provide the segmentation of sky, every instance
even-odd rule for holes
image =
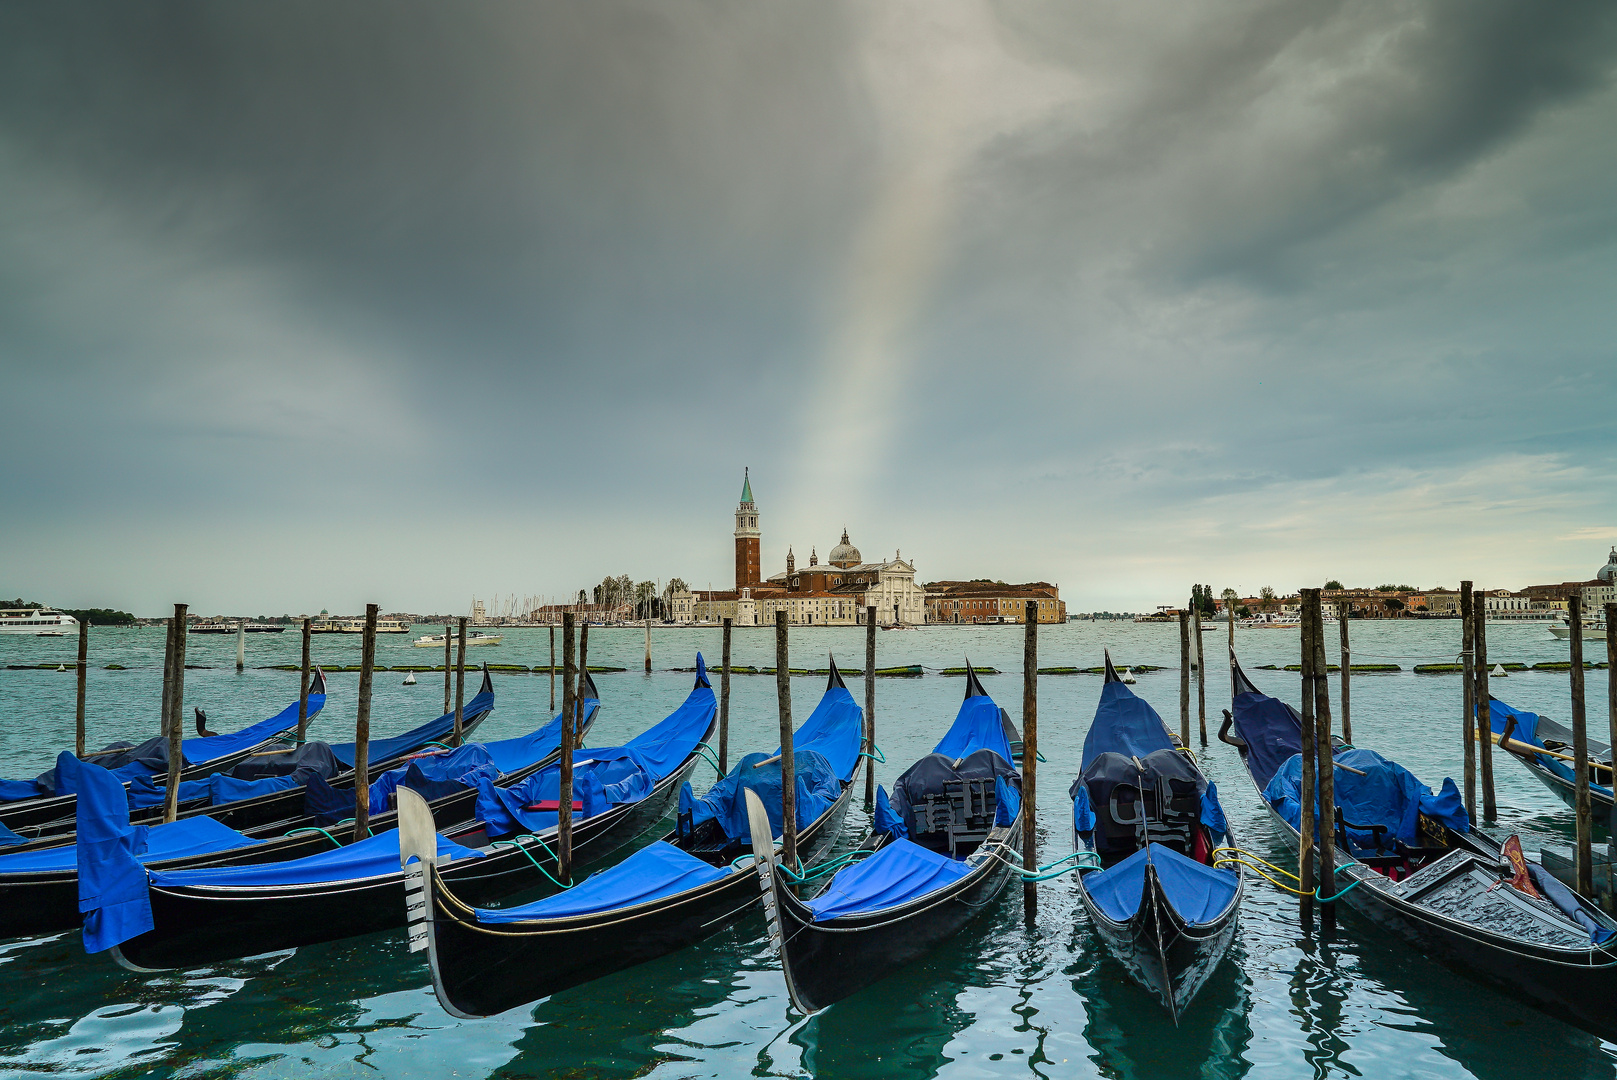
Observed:
[[[1213,6],[1142,0],[489,3],[184,3],[0,7],[0,594],[156,615],[178,600],[200,612],[465,611],[473,595],[564,595],[609,575],[730,585],[735,502],[750,467],[768,573],[836,543],[844,526],[867,559],[903,552],[922,578],[1055,581],[1071,610],[1137,610],[1185,599],[1191,584],[1286,591],[1321,583],[1510,586],[1590,577],[1617,538],[1617,7],[1604,0],[1227,0]]]

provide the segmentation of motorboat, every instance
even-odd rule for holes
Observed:
[[[482,646],[493,646],[501,644],[503,635],[491,635],[478,632],[472,632],[467,635],[466,642],[467,647]],[[425,648],[442,647],[445,642],[445,634],[423,636],[415,640],[414,647]],[[457,640],[451,635],[451,641]]]
[[[23,634],[37,636],[64,636],[78,633],[78,622],[74,616],[50,608],[18,608],[14,609],[0,609],[0,634]]]

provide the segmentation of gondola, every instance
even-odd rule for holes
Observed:
[[[1490,725],[1494,742],[1511,755],[1570,808],[1576,809],[1576,775],[1572,766],[1573,736],[1568,728],[1543,716],[1513,707],[1490,696]],[[1613,801],[1611,748],[1607,742],[1594,737],[1592,731],[1587,741],[1587,752],[1590,763],[1589,796],[1596,822],[1612,821]]]
[[[401,927],[406,921],[397,810],[374,818],[372,837],[293,861],[145,873],[153,928],[112,947],[113,958],[126,969],[141,971],[188,967]],[[436,856],[445,879],[484,903],[544,884],[556,871],[546,849],[554,846],[559,763],[551,753],[543,765],[524,770],[520,783],[477,777],[476,786],[429,802],[414,783],[393,790],[398,806],[422,806],[439,837]],[[702,760],[700,750],[716,724],[716,699],[702,675],[679,708],[622,747],[590,747],[575,759],[575,793],[586,800],[574,835],[585,857],[599,857],[634,839],[666,815],[685,776]]]
[[[1080,774],[1073,783],[1075,849],[1097,857],[1101,870],[1079,869],[1077,888],[1090,922],[1108,948],[1136,980],[1159,997],[1176,1023],[1229,949],[1235,933],[1244,886],[1243,868],[1219,865],[1218,847],[1234,844],[1216,792],[1187,748],[1180,745],[1151,705],[1134,694],[1118,675],[1107,653],[1101,699],[1085,741]]]
[[[769,818],[761,801],[747,793],[753,855],[770,925],[770,938],[780,958],[793,1008],[805,1014],[815,1014],[925,955],[993,903],[1014,870],[1022,829],[1021,784],[999,708],[981,685],[968,660],[966,695],[950,728],[933,752],[914,763],[895,781],[893,798],[880,788],[872,834],[858,852],[864,857],[838,870],[818,897],[804,902],[794,894],[792,877],[777,863]]]
[[[182,739],[182,780],[192,780],[232,768],[257,753],[284,743],[285,737],[296,732],[299,705],[296,700],[278,714],[232,734]],[[58,782],[55,768],[31,781],[0,781],[0,824],[27,839],[41,835],[43,827],[61,822],[63,831],[70,830],[77,796]],[[112,772],[121,783],[167,773],[168,738],[158,737],[139,744],[115,743],[84,758]],[[326,697],[325,675],[317,668],[308,699],[307,717],[312,719],[323,707]]]
[[[1351,907],[1416,944],[1420,951],[1458,966],[1611,1039],[1617,1031],[1617,922],[1523,856],[1515,836],[1501,844],[1472,828],[1451,779],[1436,796],[1399,765],[1363,748],[1342,748],[1335,752],[1337,888]],[[1257,690],[1231,656],[1235,695],[1219,737],[1236,748],[1284,840],[1296,851],[1300,843],[1298,791],[1301,719],[1292,707]]]
[[[150,869],[166,870],[285,861],[316,854],[338,846],[331,817],[307,813],[303,787],[263,798],[284,804],[278,814],[298,815],[239,830],[218,817],[195,815],[155,826],[130,825],[127,805],[103,808],[90,816],[80,807],[79,818],[88,817],[94,830],[135,828],[138,861]],[[0,856],[0,938],[66,931],[82,924],[77,836],[71,835],[67,844],[39,849],[31,847]],[[554,718],[529,735],[482,745],[505,773],[500,782],[513,784],[541,766],[560,744],[560,717]],[[451,789],[434,801],[434,811],[445,826],[464,823],[475,816],[476,791]],[[599,703],[591,682],[584,721],[592,722]],[[388,826],[394,816],[389,812],[372,815],[372,831]],[[445,753],[420,757],[421,767],[433,772],[432,765],[453,755]],[[377,785],[399,766],[373,771]],[[63,765],[74,770],[70,755],[64,755]]]
[[[761,753],[747,755],[699,801],[684,787],[677,828],[621,862],[551,897],[507,909],[478,908],[442,866],[433,865],[432,827],[415,800],[401,795],[401,853],[411,873],[410,949],[428,952],[435,990],[444,1009],[459,1017],[489,1016],[675,951],[706,938],[747,915],[760,900],[755,877],[735,862],[746,859],[750,837],[743,792],[761,789],[776,821],[781,815],[779,748],[771,758]],[[825,695],[794,737],[799,859],[810,866],[827,855],[842,826],[860,756],[862,712],[845,686],[833,660]]]

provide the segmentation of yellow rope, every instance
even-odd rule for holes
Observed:
[[[1300,879],[1297,875],[1264,860],[1254,854],[1238,848],[1225,846],[1216,848],[1212,852],[1214,868],[1227,864],[1236,864],[1246,866],[1255,873],[1280,889],[1301,896],[1314,894],[1286,884],[1265,873],[1263,867],[1300,883]],[[1228,856],[1219,857],[1221,852],[1233,852],[1235,857]]]

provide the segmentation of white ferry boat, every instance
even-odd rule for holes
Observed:
[[[477,632],[469,632],[466,643],[468,647],[479,646],[490,646],[499,645],[504,638],[500,635],[490,635]],[[445,635],[438,634],[420,637],[415,640],[414,647],[423,648],[440,647],[444,645]]]
[[[325,617],[311,620],[311,633],[317,634],[328,633],[363,634],[366,621],[362,618],[351,618],[341,619]],[[402,620],[392,619],[378,619],[376,628],[378,634],[393,633],[409,633],[410,625]]]
[[[188,627],[188,632],[194,634],[234,634],[238,631],[236,624],[224,621],[216,620],[193,623]]]
[[[78,622],[73,616],[47,608],[26,608],[22,609],[0,609],[0,634],[26,634],[38,636],[64,636],[78,633]]]

